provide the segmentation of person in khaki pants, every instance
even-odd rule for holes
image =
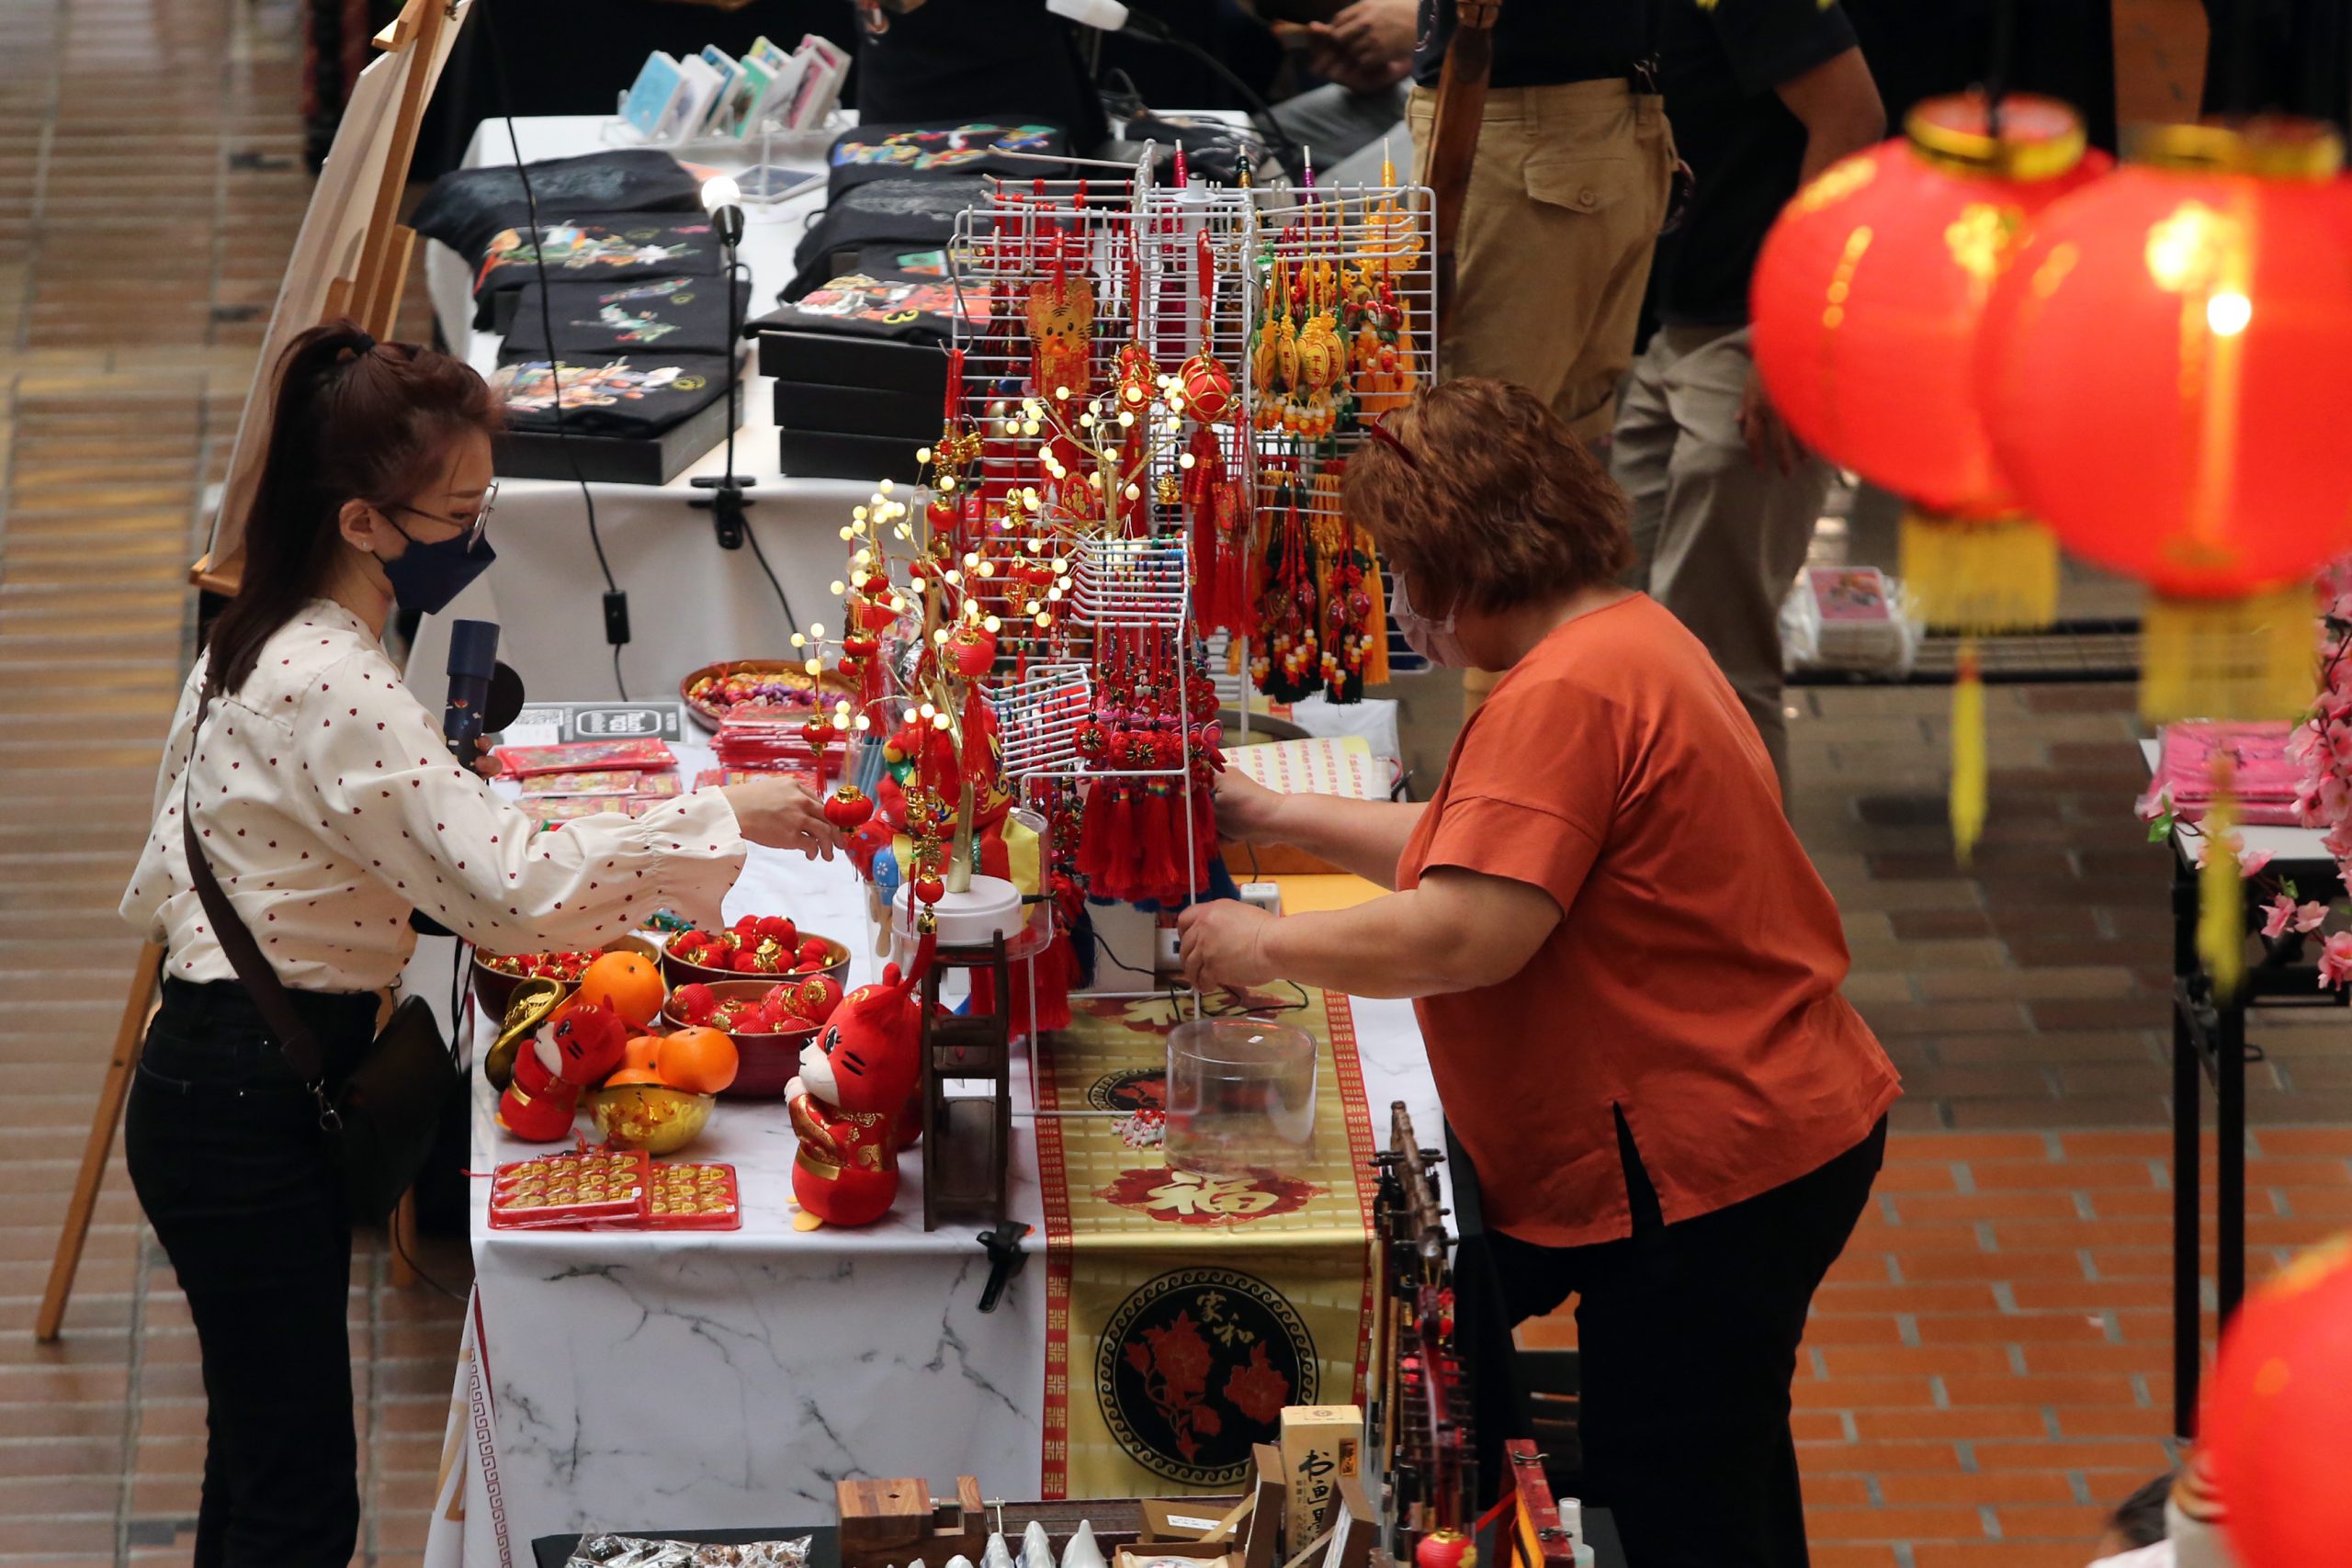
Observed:
[[[1533,389],[1589,446],[1605,442],[1615,420],[1617,387],[1630,367],[1652,252],[1672,186],[1676,150],[1659,98],[1641,77],[1650,50],[1653,7],[1689,0],[1506,0],[1495,28],[1492,74],[1455,248],[1457,287],[1450,338],[1440,350],[1441,377],[1492,377]],[[1426,180],[1438,77],[1453,24],[1454,0],[1422,0],[1414,89],[1408,104],[1418,179]],[[1463,676],[1466,710],[1475,710],[1497,678],[1474,669]]]
[[[1789,777],[1779,608],[1804,559],[1832,477],[1827,464],[1800,447],[1771,409],[1754,369],[1748,330],[1748,282],[1766,231],[1802,183],[1884,134],[1883,109],[1846,16],[1831,0],[1724,0],[1704,11],[1690,0],[1665,0],[1659,66],[1667,112],[1693,175],[1693,197],[1679,225],[1659,243],[1651,297],[1658,325],[1635,364],[1616,423],[1611,468],[1633,503],[1631,529],[1640,560],[1630,579],[1670,610],[1708,647],[1763,737],[1785,791]]]

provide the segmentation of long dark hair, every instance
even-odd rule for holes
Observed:
[[[464,430],[495,428],[498,407],[481,377],[461,360],[426,347],[375,341],[349,319],[309,329],[293,340],[279,361],[268,446],[244,529],[243,570],[238,593],[216,618],[210,636],[207,680],[218,693],[236,692],[254,667],[263,644],[322,590],[336,556],[341,508],[355,498],[387,509],[413,497],[423,463]]]

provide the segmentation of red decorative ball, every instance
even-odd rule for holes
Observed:
[[[1982,400],[1994,450],[2022,501],[2075,553],[2175,598],[2235,598],[2306,577],[2351,546],[2352,382],[2339,368],[2352,354],[2352,300],[2346,259],[2352,252],[2352,190],[2338,175],[2342,144],[2322,129],[2289,122],[2262,129],[2172,128],[2151,138],[2145,158],[2044,211],[2030,241],[1996,288],[1984,318]]]
[[[2343,1562],[2352,1533],[2352,1488],[2345,1484],[2346,1457],[2352,1450],[2352,1235],[2312,1249],[2249,1296],[2227,1330],[2202,1399],[2197,1448],[2224,1509],[2224,1529],[2244,1568],[2320,1568]]]
[[[1180,367],[1179,377],[1186,412],[1197,420],[1212,424],[1221,423],[1232,413],[1235,401],[1235,389],[1232,375],[1221,362],[1205,354],[1195,354]]]
[[[1997,518],[2018,511],[1977,407],[1977,342],[1988,296],[2048,207],[2106,173],[2112,160],[2086,149],[2081,120],[2063,103],[2020,94],[2004,99],[2001,138],[1987,134],[1985,99],[1967,94],[1925,101],[1909,115],[1905,135],[1838,162],[1808,185],[1784,208],[1759,253],[1751,289],[1754,356],[1776,409],[1807,446],[1937,513],[1970,519]]]

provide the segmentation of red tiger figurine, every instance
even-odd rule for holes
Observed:
[[[921,1004],[913,993],[931,960],[934,943],[927,937],[904,977],[896,964],[887,967],[883,983],[855,989],[838,1005],[818,1039],[802,1048],[799,1075],[786,1088],[789,1116],[801,1143],[793,1171],[794,1194],[802,1211],[799,1228],[814,1228],[820,1222],[852,1227],[870,1224],[887,1214],[900,1185],[897,1156],[910,1143],[903,1122],[920,1083]]]

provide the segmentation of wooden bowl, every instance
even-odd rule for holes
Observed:
[[[805,660],[741,660],[712,663],[693,671],[680,682],[680,694],[688,710],[704,728],[715,730],[729,710],[690,694],[697,683],[705,679],[741,675],[758,677],[788,687],[804,698],[801,702],[770,707],[746,707],[743,712],[785,716],[811,711],[825,703],[845,697],[855,701],[860,691],[850,678],[831,669],[813,680],[807,672]],[[812,694],[812,688],[824,694],[821,698]]]
[[[471,987],[477,1005],[492,1022],[503,1020],[514,992],[526,976],[506,974],[487,965],[479,951],[474,952],[471,965]],[[632,952],[659,964],[662,955],[659,945],[643,936],[632,934],[619,937],[601,947],[601,952]]]
[[[817,1033],[819,1025],[810,1024],[797,1030],[771,1032],[728,1031],[739,1052],[738,1073],[731,1085],[718,1095],[723,1100],[780,1098],[797,1070],[800,1050]],[[737,977],[704,981],[719,998],[757,1000],[776,985],[793,976]],[[686,1028],[688,1021],[676,1017],[666,1003],[661,1021],[665,1029]]]
[[[851,951],[844,943],[812,931],[799,933],[803,941],[814,937],[825,941],[832,959],[820,971],[789,972],[769,975],[748,975],[690,962],[664,949],[661,960],[664,977],[672,990],[684,984],[697,981],[716,987],[722,982],[752,981],[772,985],[782,981],[800,979],[820,972],[830,975],[847,990]]]

